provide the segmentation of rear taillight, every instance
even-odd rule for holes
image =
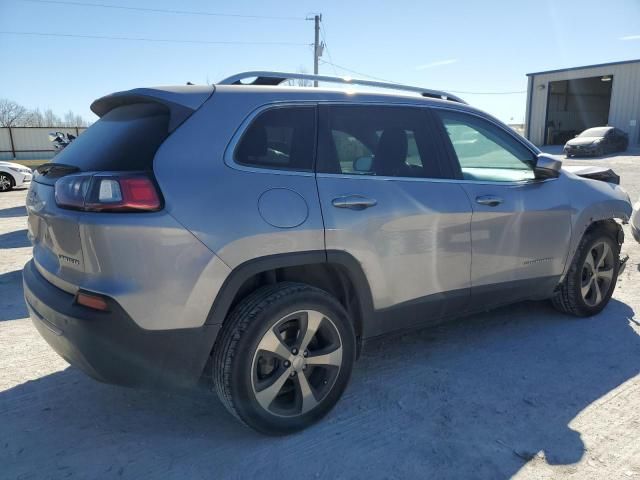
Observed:
[[[108,174],[76,175],[68,175],[56,181],[55,186],[55,197],[56,203],[59,207],[89,211],[112,212],[130,212],[155,211],[161,209],[161,200],[156,186],[152,179],[144,174],[118,173]]]

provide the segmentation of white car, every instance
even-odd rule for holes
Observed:
[[[633,236],[636,241],[640,243],[640,199],[634,206],[633,212],[630,223]]]
[[[28,186],[32,179],[32,170],[29,168],[19,164],[5,161],[0,161],[0,192],[8,191],[15,187]]]

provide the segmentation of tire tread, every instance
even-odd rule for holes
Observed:
[[[219,338],[214,347],[213,356],[213,370],[212,375],[215,389],[222,403],[231,414],[245,425],[251,428],[249,424],[238,414],[231,391],[231,369],[234,358],[238,353],[237,346],[240,339],[251,323],[258,317],[261,312],[283,297],[292,295],[307,291],[313,291],[325,295],[330,299],[334,298],[326,292],[305,284],[290,282],[282,282],[259,288],[244,299],[235,307],[225,322]]]
[[[614,240],[614,244],[618,245],[605,228],[596,228],[584,235],[574,255],[570,268],[561,284],[558,287],[551,300],[554,307],[561,312],[575,316],[582,317],[590,315],[577,303],[577,295],[574,294],[580,286],[575,283],[578,277],[577,270],[583,266],[577,264],[582,257],[586,248],[590,246],[594,240],[604,235],[608,236]],[[612,279],[615,283],[616,278]]]

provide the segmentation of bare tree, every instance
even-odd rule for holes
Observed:
[[[23,122],[23,126],[36,127],[46,127],[44,117],[41,111],[37,108],[28,112]]]
[[[286,82],[285,81],[285,85],[290,86],[311,87],[313,84],[312,80],[303,79],[291,79]],[[297,73],[303,74],[307,74],[308,70],[303,66],[299,66],[297,70]]]
[[[13,101],[6,99],[0,99],[0,127],[6,127],[19,126],[25,121],[28,116],[28,110],[23,106]]]
[[[56,115],[54,113],[51,109],[47,109],[43,114],[44,124],[44,126],[49,127],[58,126],[62,126],[62,122],[60,118]]]
[[[80,115],[76,114],[71,110],[66,113],[63,120],[50,109],[42,112],[37,108],[33,110],[29,110],[16,102],[6,99],[0,99],[0,127],[86,127],[90,124]]]
[[[64,117],[64,126],[69,127],[87,127],[87,121],[80,115],[74,113],[73,111],[69,110]]]

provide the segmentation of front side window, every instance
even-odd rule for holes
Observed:
[[[345,106],[337,105],[324,108],[321,112],[320,140],[318,153],[319,171],[326,173],[333,173],[418,178],[442,178],[440,168],[430,143],[426,113],[420,108],[385,106]]]
[[[315,147],[315,106],[297,106],[295,107],[279,107],[268,110],[258,115],[243,135],[234,154],[235,161],[240,164],[254,167],[303,171],[312,171]]]
[[[443,124],[461,168],[464,180],[509,182],[531,180],[535,178],[533,169],[535,165],[535,159],[533,153],[522,144],[498,127],[483,119],[462,113],[442,110],[436,112]]]

